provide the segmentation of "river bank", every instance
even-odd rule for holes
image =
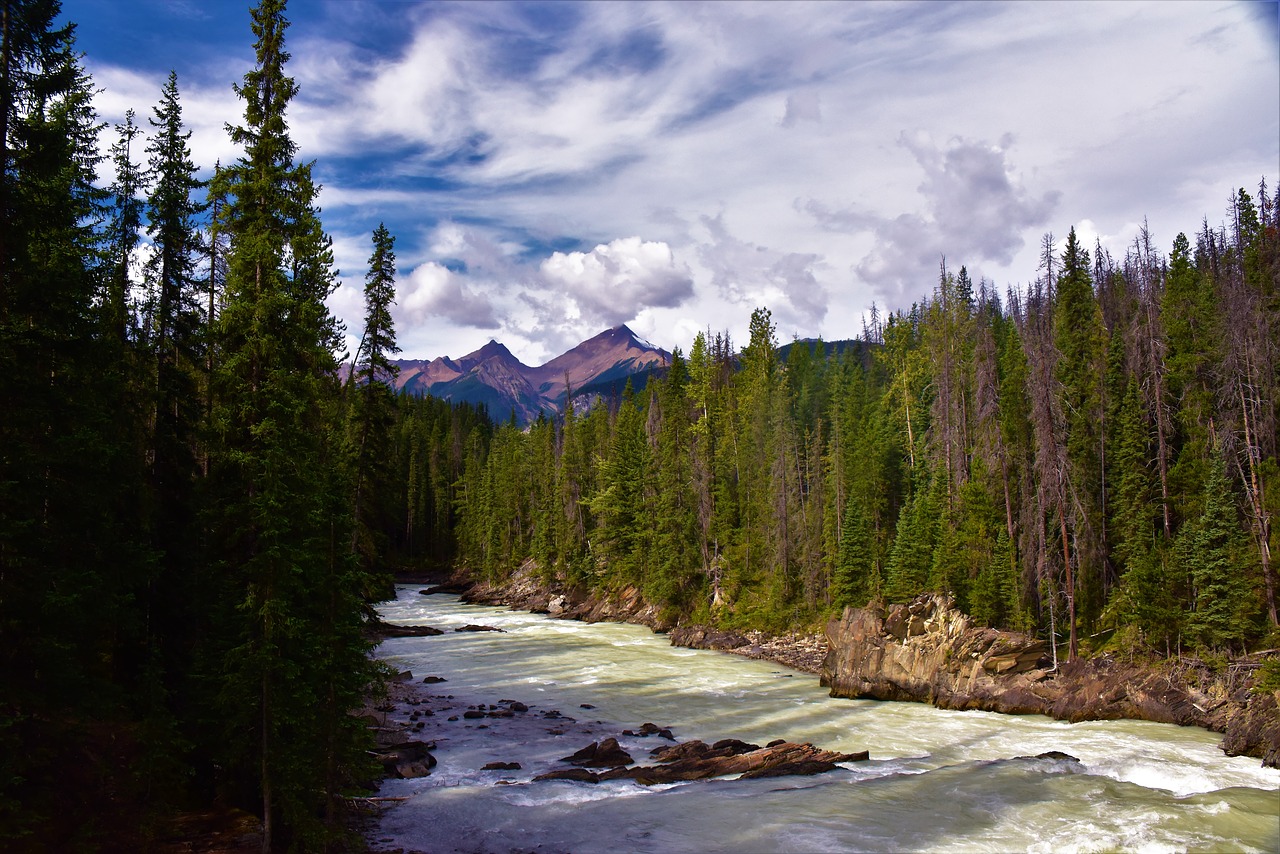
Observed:
[[[1222,748],[1227,755],[1259,758],[1265,767],[1280,767],[1280,692],[1254,693],[1252,671],[1228,666],[1216,671],[1198,660],[1122,662],[1106,656],[1053,666],[1047,644],[1031,636],[976,627],[944,597],[926,594],[911,603],[883,608],[847,609],[840,619],[830,621],[824,635],[725,631],[703,626],[676,625],[631,586],[608,598],[558,584],[546,585],[528,563],[500,585],[454,581],[436,589],[461,593],[464,602],[508,607],[580,622],[621,622],[639,624],[668,636],[674,646],[720,651],[781,664],[817,676],[835,697],[921,702],[949,709],[974,709],[1011,714],[1041,714],[1069,722],[1128,719],[1199,727],[1223,735]]]

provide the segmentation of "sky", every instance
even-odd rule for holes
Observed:
[[[355,345],[363,323],[363,286],[376,226],[383,221],[397,240],[397,336],[404,358],[460,357],[496,338],[527,364],[539,365],[592,335],[622,323],[658,346],[687,352],[698,331],[725,332],[741,347],[754,308],[769,308],[779,339],[856,337],[873,302],[881,312],[909,307],[932,292],[941,263],[1005,290],[1034,280],[1042,235],[1062,241],[1073,226],[1084,243],[1122,257],[1144,221],[1166,254],[1176,234],[1222,223],[1233,190],[1280,180],[1280,7],[1274,2],[1071,0],[1063,2],[570,2],[295,0],[288,12],[288,70],[300,87],[288,116],[301,161],[315,160],[324,226],[332,237],[342,284],[329,301]],[[63,0],[63,18],[74,22],[102,121],[116,125],[132,107],[145,127],[170,70],[176,71],[195,161],[208,173],[240,155],[225,128],[244,120],[234,88],[255,61],[247,2],[180,0]]]

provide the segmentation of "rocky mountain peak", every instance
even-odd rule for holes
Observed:
[[[562,412],[567,389],[590,396],[620,392],[629,378],[644,376],[670,364],[670,354],[640,338],[624,324],[602,332],[538,367],[525,366],[501,343],[493,339],[472,353],[457,359],[442,356],[432,360],[399,360],[402,369],[396,388],[449,400],[485,405],[495,420],[504,420],[513,410],[521,424],[534,420],[540,412]]]

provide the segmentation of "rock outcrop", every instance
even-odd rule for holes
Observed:
[[[392,745],[376,755],[388,777],[408,779],[427,776],[436,764],[436,760],[430,751],[435,745],[414,741],[408,741]]]
[[[505,605],[515,609],[547,614],[551,617],[589,622],[624,622],[644,625],[658,632],[665,632],[675,625],[662,614],[659,608],[645,601],[639,589],[631,586],[622,588],[605,597],[593,595],[584,588],[565,585],[557,581],[545,582],[537,573],[535,564],[530,560],[503,582],[496,584],[477,583],[462,595],[462,601],[470,604]]]
[[[827,624],[830,649],[822,668],[822,683],[837,697],[929,702],[941,708],[982,710],[1016,714],[1043,714],[1067,721],[1133,719],[1198,726],[1226,734],[1223,747],[1231,755],[1255,755],[1274,767],[1280,752],[1280,723],[1276,714],[1276,697],[1250,695],[1246,685],[1231,686],[1190,678],[1173,663],[1165,667],[1128,665],[1106,657],[1060,663],[1055,670],[1045,642],[1028,635],[972,626],[968,617],[954,607],[949,597],[928,593],[904,605],[846,609],[842,617]]]
[[[376,638],[420,637],[435,636],[443,634],[442,630],[430,626],[420,625],[404,625],[378,621],[370,624],[367,630]]]
[[[577,766],[587,768],[612,768],[630,765],[633,761],[632,756],[622,749],[615,738],[609,737],[600,742],[594,742],[587,747],[561,760]]]
[[[784,635],[773,635],[757,630],[742,632],[721,630],[699,625],[674,627],[669,633],[672,646],[727,652],[749,658],[773,661],[803,672],[818,674],[829,649],[825,638],[819,635],[794,634]]]
[[[599,745],[594,744],[565,759],[580,767],[569,769],[559,769],[537,776],[533,780],[568,780],[594,783],[627,778],[645,786],[737,775],[742,779],[819,774],[834,770],[838,763],[864,761],[869,758],[867,752],[844,754],[823,750],[808,743],[774,742],[764,748],[734,739],[725,739],[710,745],[698,740],[657,748],[649,755],[658,765],[622,767],[629,763],[597,762],[593,758],[611,741],[616,748],[616,741],[609,739]],[[587,771],[586,767],[607,767],[612,769],[599,774]]]

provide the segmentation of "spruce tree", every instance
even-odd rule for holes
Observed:
[[[123,345],[103,332],[118,325],[108,314],[101,228],[105,213],[103,192],[95,187],[100,125],[93,108],[94,86],[80,63],[73,25],[57,25],[58,2],[6,0],[0,7],[4,27],[0,50],[0,685],[0,838],[22,832],[66,809],[60,800],[61,770],[84,746],[88,734],[77,724],[90,709],[96,719],[114,721],[126,712],[135,683],[140,616],[131,606],[146,560],[137,529],[139,459],[129,412],[117,414],[114,395],[128,376]],[[46,825],[54,850],[91,845],[92,819]],[[114,773],[112,784],[128,785]]]
[[[1053,374],[1061,393],[1060,407],[1064,415],[1065,471],[1061,471],[1057,501],[1058,524],[1066,578],[1070,656],[1074,658],[1078,652],[1078,596],[1100,583],[1101,575],[1094,523],[1101,515],[1098,506],[1099,441],[1098,436],[1102,402],[1101,387],[1105,332],[1098,303],[1093,292],[1088,252],[1080,246],[1072,227],[1062,254],[1062,268],[1054,295],[1053,318],[1054,345],[1059,354]]]
[[[396,400],[392,387],[399,370],[390,359],[399,352],[391,311],[395,298],[396,257],[394,251],[395,239],[382,223],[373,233],[373,248],[365,285],[365,320],[364,329],[347,384],[350,393],[352,382],[359,382],[351,401],[350,432],[353,489],[352,508],[352,550],[366,571],[378,570],[388,546],[385,492],[377,486],[389,479],[390,433],[395,418]]]
[[[281,0],[265,0],[251,13],[257,61],[236,91],[245,102],[245,125],[231,128],[232,140],[244,146],[245,154],[218,178],[226,198],[225,227],[230,239],[225,306],[218,320],[220,363],[215,379],[216,445],[212,460],[214,541],[221,543],[222,592],[221,651],[208,664],[227,673],[216,707],[227,727],[221,759],[245,794],[254,793],[262,813],[266,848],[285,838],[302,847],[320,847],[336,831],[338,795],[362,768],[359,732],[347,715],[372,676],[361,634],[363,577],[352,563],[347,532],[350,518],[340,441],[342,423],[335,351],[341,330],[323,302],[335,287],[331,243],[320,228],[310,165],[296,165],[285,112],[298,87],[284,72],[285,8]]]
[[[661,383],[656,402],[651,402],[650,407],[659,409],[660,419],[654,454],[655,505],[653,567],[645,592],[655,601],[667,605],[686,605],[693,600],[693,592],[699,589],[696,499],[692,485],[692,468],[690,436],[690,409],[687,395],[688,375],[686,363],[679,348],[674,348],[668,377]]]
[[[1201,515],[1182,529],[1175,547],[1182,570],[1186,573],[1192,589],[1191,613],[1187,616],[1187,631],[1193,641],[1203,648],[1212,649],[1240,648],[1250,636],[1260,610],[1256,587],[1242,571],[1245,564],[1241,559],[1247,548],[1232,488],[1220,460],[1214,467],[1204,489],[1204,509]]]
[[[144,271],[150,295],[149,325],[140,370],[145,382],[148,472],[151,545],[156,557],[155,577],[140,598],[150,615],[151,701],[146,713],[158,740],[175,739],[170,727],[177,722],[196,730],[190,677],[197,648],[207,623],[207,587],[206,556],[199,547],[198,503],[199,469],[196,457],[204,452],[202,445],[205,332],[197,303],[199,292],[196,269],[201,253],[198,220],[205,207],[194,197],[202,187],[188,144],[191,132],[184,127],[176,74],[171,72],[149,122],[154,134],[146,145],[148,192],[146,199],[147,231],[153,247]]]
[[[109,151],[116,178],[110,189],[112,208],[104,237],[106,244],[105,274],[107,282],[105,308],[107,334],[114,337],[123,345],[130,331],[129,301],[136,283],[131,280],[131,270],[140,241],[144,204],[141,197],[143,190],[143,175],[135,158],[135,143],[143,130],[134,123],[134,110],[128,109],[125,116],[125,124],[115,126],[118,138]],[[150,330],[143,330],[143,336],[148,335]]]

